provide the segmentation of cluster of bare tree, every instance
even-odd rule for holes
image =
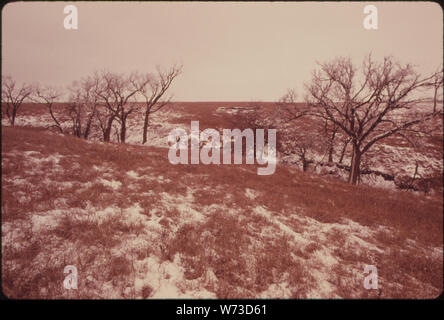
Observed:
[[[437,110],[436,106],[438,97],[437,92],[442,83],[442,71],[435,72],[431,75],[423,77],[415,71],[411,65],[402,65],[390,57],[386,57],[382,62],[376,63],[369,54],[363,61],[360,78],[357,69],[348,58],[338,58],[328,63],[320,64],[320,68],[313,73],[311,82],[306,85],[307,92],[306,103],[312,115],[336,125],[349,140],[352,147],[352,154],[350,166],[349,182],[355,185],[358,181],[362,156],[377,142],[394,135],[409,139],[409,135],[424,133],[422,124],[442,114],[442,110]],[[435,93],[433,101],[425,94],[431,87]]]
[[[20,108],[24,101],[29,98],[35,91],[35,87],[31,85],[25,84],[17,84],[15,80],[10,76],[2,76],[2,102],[5,106],[5,108],[2,104],[2,114],[6,114],[7,117],[12,126],[14,126],[17,115]]]
[[[175,78],[181,74],[181,67],[175,65],[166,71],[158,67],[155,73],[143,73],[134,72],[128,75],[106,71],[96,72],[89,76],[78,81],[74,81],[69,88],[69,102],[61,105],[55,110],[55,103],[63,96],[63,92],[52,87],[26,84],[18,85],[10,76],[2,77],[2,100],[5,105],[4,111],[13,127],[17,114],[22,104],[26,100],[45,104],[54,124],[50,126],[61,132],[67,132],[79,138],[87,139],[93,136],[99,137],[106,142],[110,142],[112,130],[117,122],[119,130],[119,141],[125,144],[128,121],[128,117],[137,110],[144,116],[144,125],[142,131],[142,143],[146,143],[150,115],[160,110],[170,102],[172,96],[166,97],[167,92]]]
[[[401,64],[391,57],[386,57],[380,62],[375,62],[369,54],[364,60],[360,70],[353,64],[350,58],[338,58],[326,63],[319,63],[317,68],[313,71],[311,80],[305,84],[306,92],[303,103],[297,103],[294,91],[289,91],[276,105],[275,112],[267,117],[267,127],[279,128],[278,149],[284,154],[296,154],[305,170],[309,164],[315,162],[312,154],[323,154],[328,156],[328,161],[332,162],[336,149],[339,149],[339,158],[335,161],[341,165],[350,148],[350,161],[348,182],[352,184],[358,184],[363,155],[379,141],[395,135],[417,146],[420,139],[434,130],[433,121],[442,116],[443,110],[437,106],[442,100],[443,72],[442,67],[429,76],[422,76],[409,64]],[[257,115],[261,113],[254,112],[257,121],[263,121]]]

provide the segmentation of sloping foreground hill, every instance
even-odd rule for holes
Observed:
[[[2,127],[2,288],[7,296],[15,298],[216,298],[236,297],[293,298],[404,297],[429,298],[437,296],[442,291],[442,198],[346,184],[279,165],[274,176],[257,176],[255,165],[186,165],[174,166],[168,162],[167,149],[129,145],[94,143],[33,128]],[[62,284],[65,276],[63,272],[65,265],[76,265],[79,277],[78,290],[65,290]],[[378,271],[378,290],[368,290],[363,287],[365,265],[375,265]]]

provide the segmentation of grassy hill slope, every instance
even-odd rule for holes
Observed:
[[[279,165],[272,176],[257,176],[256,165],[171,165],[168,161],[166,148],[88,142],[68,136],[59,135],[36,128],[2,127],[2,278],[3,292],[12,298],[93,298],[262,297],[266,298],[379,297],[435,297],[442,291],[442,198],[361,186],[354,187],[341,182]],[[76,265],[79,273],[79,289],[70,291],[62,289],[65,265]],[[379,290],[366,290],[363,286],[365,264],[378,267]]]

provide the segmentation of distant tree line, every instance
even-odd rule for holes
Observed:
[[[168,90],[173,82],[181,73],[182,67],[175,65],[166,70],[158,66],[155,73],[141,73],[135,72],[128,74],[123,74],[107,71],[97,71],[86,77],[74,82],[67,88],[69,93],[69,100],[60,107],[55,109],[55,104],[64,95],[62,90],[49,86],[19,84],[10,76],[2,76],[2,111],[14,127],[20,108],[25,101],[40,103],[44,104],[53,122],[51,127],[62,133],[69,133],[79,138],[88,139],[93,136],[100,136],[101,141],[110,142],[112,130],[117,123],[119,130],[118,140],[125,144],[129,116],[137,110],[143,115],[144,123],[141,134],[141,141],[144,145],[148,139],[147,135],[150,116],[171,102],[171,96],[166,97]]]

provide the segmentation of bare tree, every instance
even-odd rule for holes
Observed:
[[[344,138],[342,140],[342,146],[339,159],[338,162],[340,164],[342,164],[347,148],[349,143],[351,139],[348,136],[344,135]]]
[[[230,124],[232,128],[236,128],[242,131],[251,129],[255,137],[258,129],[267,129],[273,126],[272,119],[272,113],[268,110],[260,103],[251,103],[243,108],[237,111],[236,117],[232,117],[225,120]],[[246,156],[248,151],[246,148],[246,140],[242,138],[242,149]],[[252,147],[253,156],[256,158],[256,139],[254,139]],[[268,136],[264,134],[264,142],[268,144]]]
[[[339,127],[333,122],[326,119],[324,119],[323,133],[327,139],[328,151],[328,162],[333,162],[333,158],[335,142],[336,136],[339,130]]]
[[[2,102],[6,104],[5,112],[12,126],[14,126],[18,111],[22,104],[24,100],[28,98],[33,94],[34,90],[34,86],[25,84],[18,85],[14,79],[10,76],[2,76]]]
[[[434,84],[437,78],[442,77],[442,70],[426,77],[421,77],[410,64],[403,65],[397,62],[391,57],[387,57],[380,63],[375,63],[369,54],[361,65],[362,77],[358,77],[357,70],[349,58],[337,58],[330,62],[319,64],[319,68],[313,72],[312,79],[306,86],[307,93],[306,102],[311,109],[311,114],[336,124],[344,134],[348,136],[353,149],[349,177],[348,181],[355,185],[358,181],[362,155],[370,149],[375,143],[395,134],[405,137],[411,131],[415,131],[417,126],[441,114],[433,108],[429,98],[420,93],[430,94],[430,90],[425,90]]]
[[[134,100],[135,96],[141,89],[139,86],[135,86],[135,73],[127,76],[111,72],[105,71],[101,73],[101,82],[97,93],[107,110],[106,114],[105,121],[101,121],[101,125],[104,135],[104,141],[110,141],[111,132],[114,120],[120,121],[120,142],[125,144],[126,136],[126,132],[127,128],[126,123],[128,116],[137,108],[136,104],[130,104],[130,102]]]
[[[150,114],[157,112],[165,106],[169,104],[171,97],[163,99],[167,91],[170,87],[174,79],[182,73],[182,67],[174,65],[169,70],[165,71],[158,67],[157,68],[156,74],[149,73],[137,76],[137,81],[135,81],[134,87],[140,88],[139,92],[142,96],[145,102],[144,122],[143,131],[142,144],[147,143],[147,134],[149,123]]]
[[[443,81],[442,66],[440,66],[435,73],[430,84],[430,85],[433,89],[433,111],[436,112],[437,107],[437,103],[440,97],[442,103],[442,95]]]
[[[279,128],[280,135],[277,140],[277,148],[280,153],[285,156],[291,156],[289,162],[299,164],[304,172],[308,171],[309,167],[317,161],[316,157],[326,153],[329,145],[327,139],[330,128],[327,124],[311,118],[305,104],[297,102],[294,90],[289,90],[276,104],[276,109],[272,117],[274,121],[274,126]]]
[[[297,102],[297,96],[294,90],[290,89],[276,104],[276,111],[273,116],[275,126],[279,126],[282,133],[279,138],[282,142],[278,143],[279,149],[284,155],[294,154],[298,156],[304,171],[308,170],[308,165],[316,162],[314,155],[328,155],[328,162],[333,162],[333,156],[335,153],[335,147],[338,141],[344,140],[343,148],[340,154],[340,161],[341,163],[348,142],[342,136],[339,131],[339,127],[333,122],[327,119],[320,119],[312,115],[306,103],[302,102]]]
[[[275,105],[275,111],[272,118],[276,120],[280,123],[290,123],[302,118],[310,114],[306,104],[297,102],[297,97],[296,92],[292,89],[288,89],[286,94],[281,97]]]
[[[292,156],[289,162],[299,164],[304,172],[308,171],[309,166],[317,162],[316,156],[322,154],[326,148],[325,137],[322,130],[314,130],[308,131],[302,130],[298,130],[291,126],[288,126],[287,129],[281,128],[280,132],[283,133],[277,144],[277,149],[285,156]]]
[[[309,111],[305,103],[297,102],[297,96],[295,91],[291,89],[275,104],[275,111],[272,117],[274,126],[279,128],[280,135],[277,140],[277,149],[285,156],[289,156],[293,155],[297,157],[289,160],[300,164],[304,172],[308,170],[309,166],[315,162],[316,155],[325,153],[327,146],[325,137],[330,136],[330,152],[333,153],[333,142],[336,132],[334,126],[329,125],[328,120],[323,124],[318,121],[311,119]]]
[[[102,133],[103,141],[108,142],[110,141],[112,128],[113,128],[113,123],[116,117],[115,113],[114,113],[107,108],[104,104],[100,103],[96,111],[96,118],[99,124],[99,127]]]
[[[99,87],[100,80],[98,75],[96,72],[94,75],[74,82],[73,83],[70,88],[71,93],[70,97],[70,101],[67,106],[67,112],[71,120],[72,134],[80,138],[87,139],[92,133],[96,117],[99,104],[99,97],[97,94]]]
[[[39,86],[35,90],[36,101],[46,104],[49,113],[55,124],[49,127],[56,128],[62,134],[64,130],[62,124],[65,120],[62,114],[62,118],[57,118],[57,117],[54,111],[54,104],[58,98],[62,96],[61,90],[54,87],[48,86],[43,87]]]

